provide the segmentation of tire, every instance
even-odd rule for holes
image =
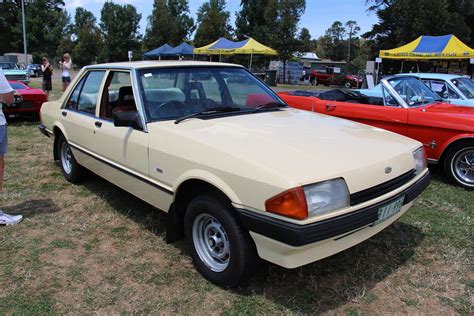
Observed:
[[[63,175],[66,179],[68,181],[72,183],[76,183],[80,181],[84,175],[85,171],[82,166],[79,165],[75,159],[68,143],[64,136],[60,133],[57,143],[57,151],[59,155],[59,161],[60,165]]]
[[[444,170],[446,175],[450,181],[467,189],[474,189],[474,141],[463,141],[449,148],[446,154],[444,161]]]
[[[318,78],[313,77],[315,78],[310,79],[310,81],[311,85],[316,86],[318,84],[317,79]]]
[[[344,86],[346,89],[350,89],[352,86],[350,82],[346,82],[345,81]]]
[[[187,242],[190,255],[198,271],[207,279],[213,283],[225,287],[234,287],[249,279],[255,273],[257,258],[256,248],[248,232],[242,228],[232,206],[226,201],[216,195],[204,194],[193,199],[186,210],[184,222]]]

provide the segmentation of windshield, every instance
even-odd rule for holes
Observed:
[[[474,99],[474,82],[471,80],[467,78],[458,78],[451,80],[454,85],[469,99]]]
[[[388,82],[394,89],[398,94],[410,107],[414,107],[429,104],[434,102],[443,101],[440,97],[421,81],[414,77],[394,77],[388,80]]]
[[[18,68],[15,63],[0,63],[0,68],[5,69],[3,70],[11,69],[9,70],[14,70],[18,69]]]
[[[246,70],[241,68],[223,67],[178,67],[174,68],[156,68],[139,70],[138,75],[141,92],[148,121],[171,120],[194,114],[201,114],[207,111],[219,111],[226,115],[251,114],[258,107],[264,105],[286,106],[274,93]]]

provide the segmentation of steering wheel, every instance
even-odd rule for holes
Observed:
[[[165,102],[151,109],[150,108],[150,113],[151,117],[155,118],[174,117],[179,117],[185,115],[185,110],[184,103],[180,101],[174,100],[166,102]]]

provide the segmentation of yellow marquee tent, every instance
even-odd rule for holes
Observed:
[[[389,59],[435,59],[463,59],[474,58],[474,49],[473,49],[466,45],[455,36],[451,34],[452,35],[436,36],[421,36],[409,43],[400,47],[388,50],[380,50],[379,57]]]

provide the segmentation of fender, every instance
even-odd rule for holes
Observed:
[[[177,192],[180,185],[188,180],[200,180],[208,183],[214,186],[225,194],[232,202],[236,203],[240,203],[241,201],[235,191],[230,188],[223,180],[211,172],[200,169],[193,169],[189,170],[183,174],[175,181],[175,185],[173,187],[173,191]]]
[[[435,161],[438,162],[444,154],[446,149],[453,143],[460,140],[469,139],[474,140],[474,134],[470,134],[464,133],[466,134],[460,134],[456,135],[445,141],[442,145],[439,150],[439,156],[438,160]]]

